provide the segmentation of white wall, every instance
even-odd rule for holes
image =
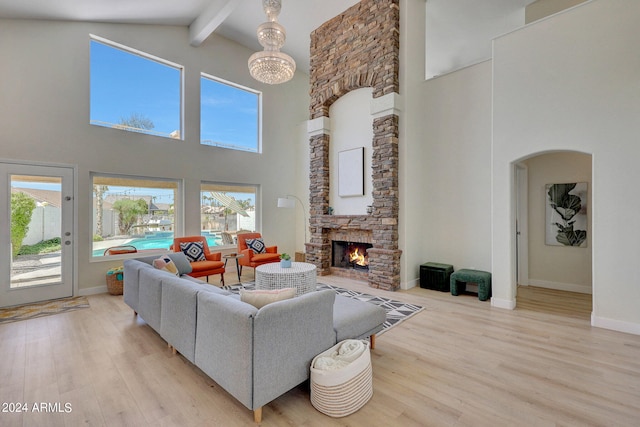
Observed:
[[[591,175],[592,167],[591,156],[573,152],[555,152],[535,156],[525,161],[528,173],[528,279],[527,284],[537,286],[583,293],[591,293],[592,281],[592,255],[591,192],[592,184]],[[586,246],[575,247],[545,245],[546,206],[548,198],[545,186],[552,183],[567,183],[570,182],[587,182],[587,233]]]
[[[267,241],[293,248],[296,236],[288,218],[276,207],[277,196],[295,192],[296,145],[300,142],[298,127],[308,116],[308,76],[298,73],[293,81],[280,86],[262,85],[252,79],[247,71],[247,58],[253,52],[214,34],[199,48],[189,46],[188,27],[9,20],[0,20],[0,88],[0,128],[4,129],[0,158],[15,160],[77,165],[77,258],[78,280],[81,292],[104,285],[105,271],[118,262],[90,262],[92,215],[90,173],[95,172],[183,179],[185,192],[185,234],[200,233],[200,181],[260,184],[258,197],[262,204],[262,213],[256,226],[261,229]],[[179,141],[89,125],[89,33],[98,35],[185,66],[185,141]],[[263,92],[263,154],[258,154],[199,145],[199,77],[201,71]]]
[[[400,94],[401,101],[399,123],[399,248],[403,251],[400,259],[401,269],[401,287],[405,289],[419,285],[419,265],[425,262],[425,247],[427,243],[423,237],[423,231],[427,222],[423,211],[424,169],[422,162],[426,152],[423,141],[426,139],[423,121],[426,98],[423,97],[425,68],[425,3],[408,0],[400,0]]]
[[[494,99],[492,237],[493,305],[510,307],[515,301],[513,178],[513,163],[536,153],[558,150],[573,150],[593,155],[592,217],[593,273],[593,301],[592,324],[640,334],[640,275],[638,268],[640,231],[635,225],[640,201],[634,194],[634,184],[640,181],[638,136],[640,132],[640,56],[638,50],[640,39],[636,24],[640,18],[640,2],[624,0],[594,0],[530,25],[495,40],[493,65]]]
[[[370,111],[370,106],[372,98],[372,88],[362,88],[348,93],[340,98],[331,105],[329,113],[331,120],[330,148],[329,153],[330,175],[330,185],[329,204],[334,210],[334,215],[366,215],[367,205],[373,204],[372,187],[372,158],[373,120]],[[364,195],[344,197],[339,195],[339,152],[364,147]],[[349,174],[348,170],[343,172],[345,176]]]
[[[421,197],[423,217],[414,227],[421,230],[426,243],[422,261],[452,264],[455,269],[468,268],[491,271],[491,99],[491,62],[484,62],[477,65],[428,81],[420,94],[426,99],[423,119],[425,131],[421,142],[424,146],[425,153],[420,161],[424,172],[415,193],[416,197]]]
[[[400,120],[400,247],[403,251],[401,262],[402,285],[404,289],[419,285],[419,265],[428,262],[450,263],[456,268],[473,268],[490,271],[491,267],[491,62],[484,62],[447,75],[424,81],[425,49],[425,3],[405,0],[401,2],[401,51],[400,84],[403,103]]]

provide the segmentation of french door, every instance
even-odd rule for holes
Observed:
[[[72,296],[74,288],[73,283],[73,240],[74,208],[73,169],[68,167],[30,165],[0,162],[0,307],[4,307]],[[32,251],[20,251],[21,246],[48,248]]]

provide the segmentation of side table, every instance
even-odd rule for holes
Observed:
[[[235,259],[236,265],[237,274],[239,283],[241,284],[241,276],[239,264],[239,258],[241,258],[245,256],[244,254],[232,253],[230,254],[223,255],[224,260],[225,258],[224,267],[226,268],[227,263],[229,259]]]

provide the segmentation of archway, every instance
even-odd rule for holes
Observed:
[[[584,317],[591,312],[592,300],[592,260],[593,256],[592,233],[592,178],[593,162],[591,154],[574,151],[537,152],[514,162],[514,184],[513,204],[515,211],[514,241],[515,275],[513,294],[519,306],[518,296],[531,294],[527,286],[542,290],[538,294],[569,299],[573,295],[580,304],[576,304],[576,312]],[[588,298],[579,294],[589,294]]]

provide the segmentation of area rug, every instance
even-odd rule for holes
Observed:
[[[383,330],[377,333],[378,336],[384,333],[423,310],[425,308],[420,306],[406,303],[382,297],[375,296],[330,285],[319,283],[317,287],[318,290],[325,289],[329,289],[334,291],[339,295],[359,300],[378,305],[384,308],[386,312],[386,320],[383,325]],[[255,285],[252,281],[241,285],[234,285],[224,288],[235,293],[239,293],[240,289],[252,290],[255,289]]]
[[[68,312],[89,307],[89,303],[87,298],[83,296],[74,297],[48,301],[25,305],[0,309],[0,324],[30,319]]]

